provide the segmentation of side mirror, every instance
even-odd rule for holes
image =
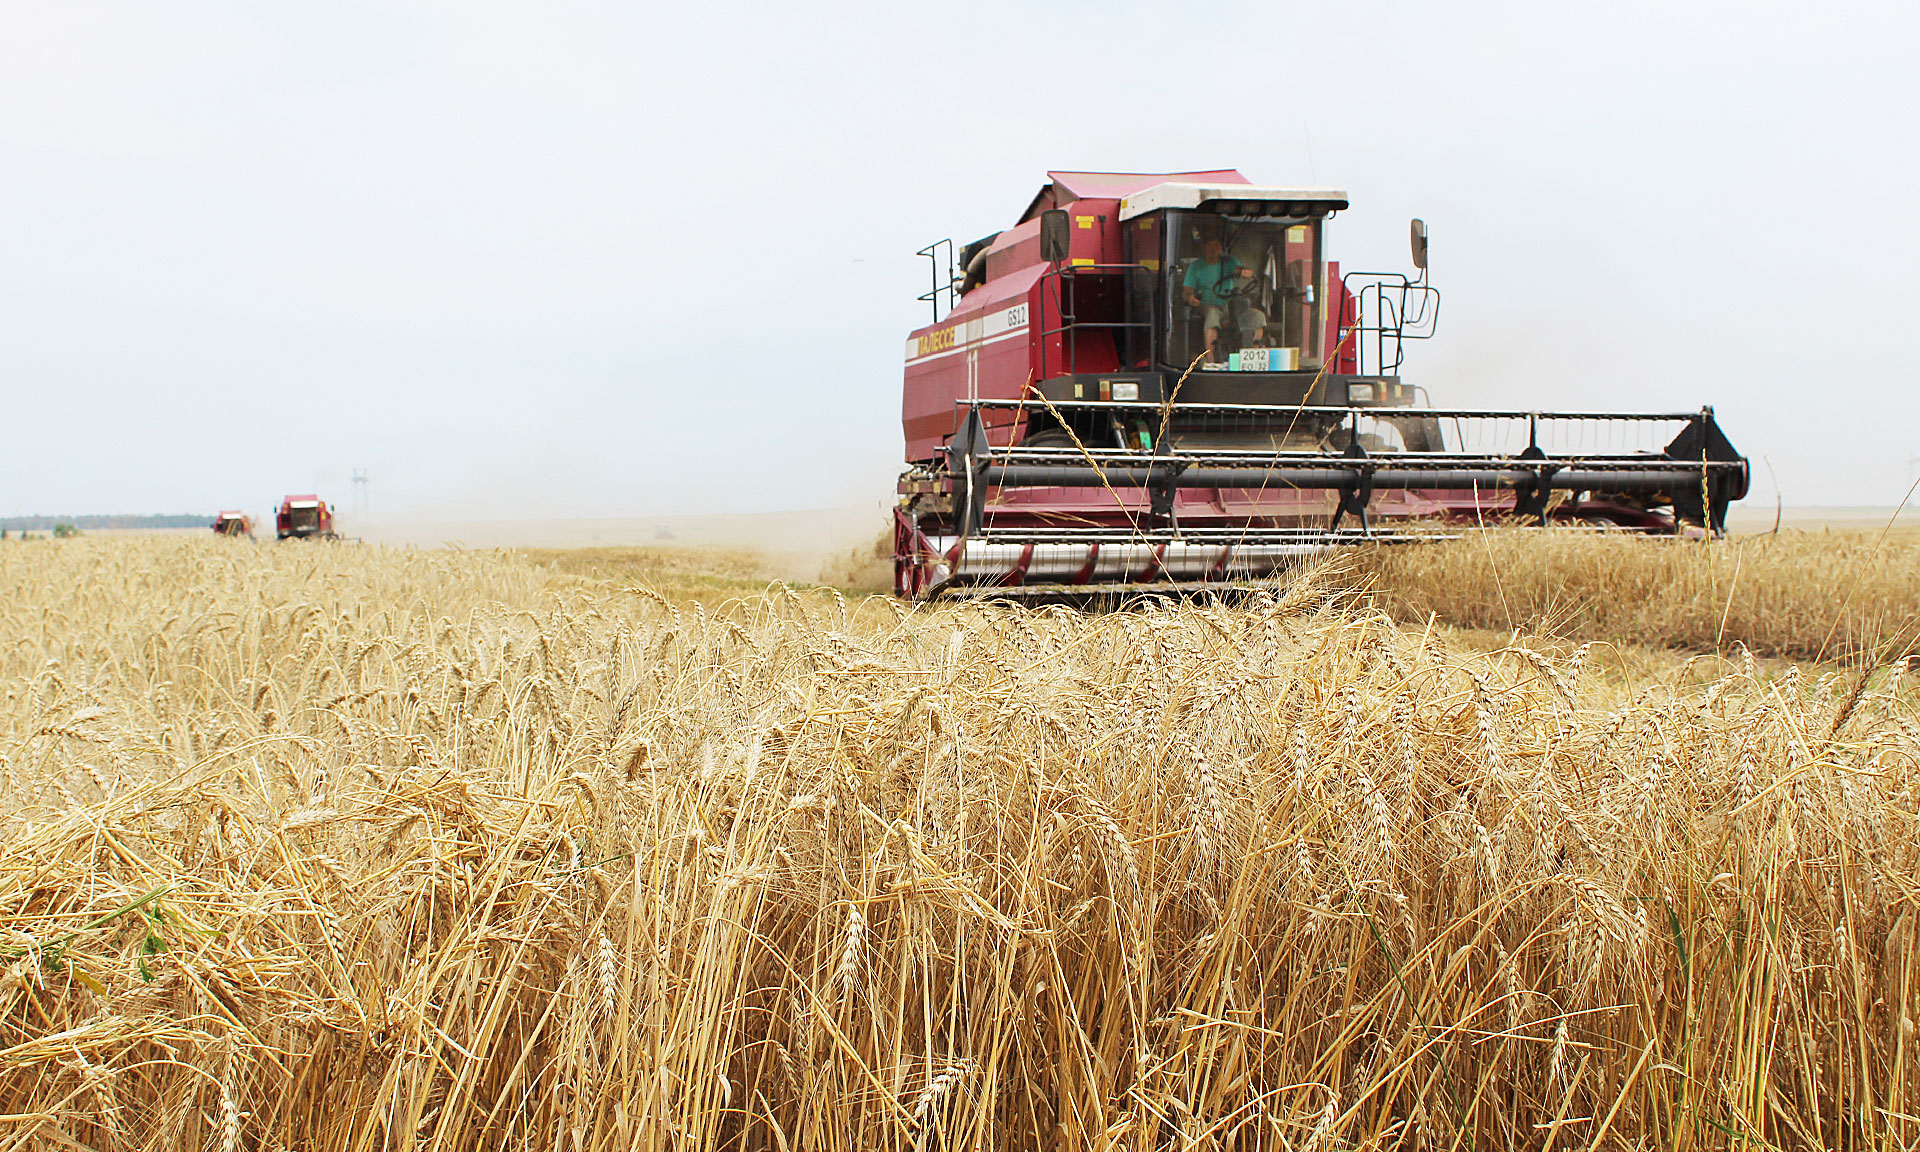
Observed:
[[[1410,225],[1412,261],[1416,268],[1424,271],[1428,265],[1428,228],[1422,219],[1413,218]]]
[[[1040,234],[1040,252],[1042,261],[1056,263],[1068,259],[1070,247],[1070,224],[1068,211],[1062,209],[1053,209],[1042,212]]]

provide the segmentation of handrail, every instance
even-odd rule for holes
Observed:
[[[1404,341],[1430,338],[1435,334],[1441,300],[1440,290],[1425,282],[1425,272],[1417,280],[1400,273],[1377,273],[1354,271],[1342,275],[1343,294],[1339,324],[1343,339],[1353,333],[1357,367],[1360,375],[1397,375],[1405,357]],[[1373,323],[1367,324],[1368,300],[1372,300]],[[1371,357],[1372,372],[1367,369]]]
[[[1081,321],[1074,317],[1072,285],[1082,275],[1114,276],[1122,278],[1141,273],[1151,274],[1150,270],[1139,264],[1083,264],[1055,263],[1042,276],[1040,282],[1043,287],[1049,280],[1056,281],[1055,301],[1060,323],[1055,327],[1045,326],[1045,293],[1042,289],[1042,323],[1037,332],[1040,358],[1036,379],[1047,380],[1056,375],[1048,370],[1048,337],[1064,335],[1077,329],[1145,329],[1150,343],[1153,324],[1151,317],[1143,321]],[[1063,340],[1064,374],[1073,375],[1078,365],[1078,342]]]
[[[950,313],[958,293],[954,272],[955,250],[953,241],[949,238],[936,241],[915,253],[930,260],[933,284],[929,291],[916,297],[917,302],[931,302],[933,322],[937,324],[942,318],[942,301],[946,303],[946,311]],[[945,251],[946,277],[942,280],[940,254]]]

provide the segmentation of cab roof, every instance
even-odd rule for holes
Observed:
[[[1206,203],[1217,203],[1224,210],[1248,214],[1293,215],[1318,214],[1348,208],[1348,194],[1342,189],[1318,186],[1256,186],[1248,184],[1212,184],[1182,181],[1161,183],[1128,195],[1121,200],[1119,218],[1126,220],[1160,209],[1192,209]]]
[[[1235,169],[1169,173],[1137,173],[1049,171],[1049,182],[1039,190],[1020,219],[1021,224],[1036,218],[1046,210],[1063,207],[1081,199],[1119,199],[1121,220],[1166,208],[1198,208],[1201,204],[1226,201],[1245,205],[1242,211],[1281,215],[1303,213],[1308,205],[1317,213],[1348,208],[1348,194],[1342,189],[1323,186],[1255,186]]]
[[[1161,173],[1091,172],[1052,171],[1047,172],[1049,183],[1041,188],[1020,218],[1020,223],[1035,218],[1043,211],[1060,207],[1081,199],[1121,199],[1155,186],[1172,181],[1213,185],[1247,185],[1247,179],[1235,169]]]

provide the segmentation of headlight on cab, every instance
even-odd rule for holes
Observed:
[[[1114,401],[1137,401],[1139,397],[1139,383],[1135,381],[1114,381],[1111,385],[1111,396]]]

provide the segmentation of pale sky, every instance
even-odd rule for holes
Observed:
[[[1427,218],[1444,306],[1438,337],[1413,348],[1404,372],[1443,406],[1716,409],[1731,440],[1755,461],[1755,502],[1797,505],[1893,505],[1916,473],[1920,396],[1909,331],[1920,308],[1920,170],[1915,8],[1865,3],[846,4],[132,3],[0,0],[0,514],[265,510],[284,492],[316,490],[347,505],[351,471],[365,468],[379,519],[628,516],[848,506],[886,499],[900,462],[901,345],[924,318],[922,244],[1009,227],[1051,169],[1156,171],[1236,166],[1255,182],[1336,184],[1353,202],[1329,227],[1329,253],[1348,268],[1407,269],[1406,219]]]

